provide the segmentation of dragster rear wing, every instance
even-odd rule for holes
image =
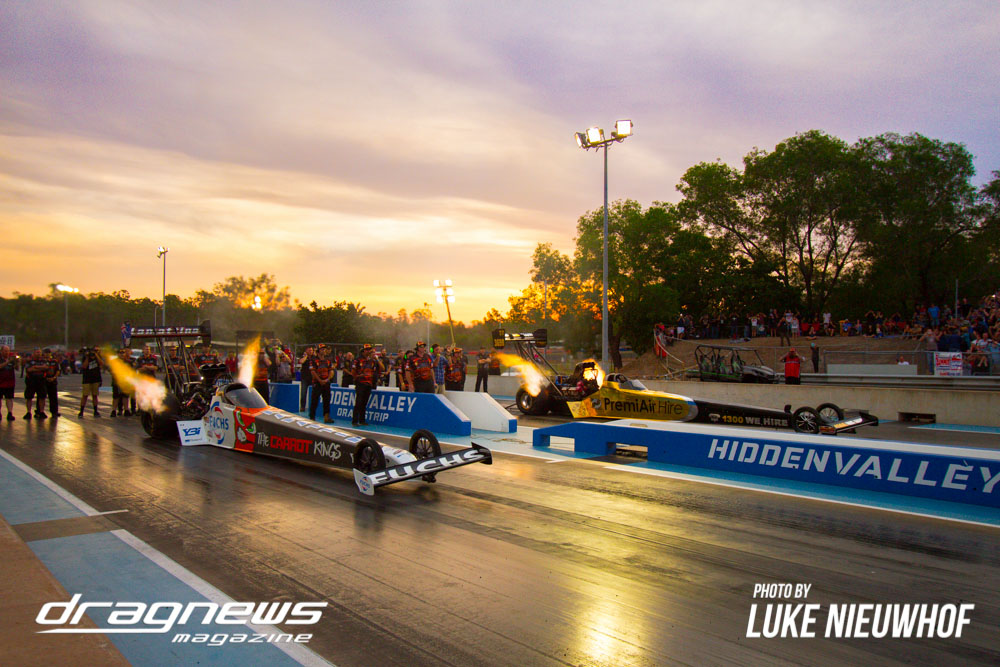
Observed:
[[[444,470],[474,463],[492,464],[491,451],[473,442],[471,448],[459,450],[435,457],[423,459],[398,465],[366,474],[355,468],[354,473],[355,480],[359,490],[366,495],[373,496],[377,487],[435,473]]]
[[[211,322],[207,320],[198,325],[192,326],[171,326],[137,327],[132,329],[131,338],[136,339],[169,338],[203,338],[203,340],[211,340]]]
[[[845,415],[845,418],[834,422],[825,423],[820,425],[820,434],[835,435],[841,432],[853,432],[853,429],[864,426],[878,426],[879,422],[878,418],[864,410],[859,410],[849,415]]]
[[[501,328],[492,331],[493,347],[497,349],[504,349],[507,341],[526,342],[532,343],[539,348],[544,348],[547,344],[547,329],[541,328],[529,333],[510,333]]]

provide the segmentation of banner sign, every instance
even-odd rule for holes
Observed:
[[[374,426],[388,426],[414,430],[426,429],[436,433],[443,433],[455,435],[471,435],[472,429],[471,421],[459,412],[444,398],[436,394],[406,392],[376,389],[372,392],[367,406],[365,421]],[[355,401],[355,390],[351,388],[332,386],[330,416],[338,423],[351,420]]]
[[[15,339],[15,335],[0,335],[0,346],[5,345],[9,346],[12,350],[14,349]]]
[[[858,440],[844,445],[828,436],[805,435],[776,437],[744,429],[680,428],[644,427],[576,422],[534,430],[534,447],[547,446],[551,435],[575,438],[575,450],[602,456],[613,452],[616,443],[647,446],[648,461],[913,496],[1000,508],[1000,452],[956,447]]]
[[[963,364],[962,361],[964,355],[960,352],[935,352],[935,375],[940,376],[961,376]]]

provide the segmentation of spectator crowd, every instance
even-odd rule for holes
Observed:
[[[892,337],[916,342],[919,349],[927,353],[940,352],[965,352],[964,363],[971,374],[987,374],[1000,371],[1000,291],[972,303],[965,297],[954,308],[948,304],[918,305],[907,318],[897,312],[887,316],[880,310],[869,310],[863,318],[836,319],[830,311],[808,315],[790,310],[780,311],[774,308],[765,313],[730,313],[727,317],[716,313],[705,314],[697,319],[687,313],[681,313],[673,325],[657,324],[656,328],[669,341],[676,339],[710,340],[727,338],[733,342],[765,337],[777,338],[779,344],[791,344],[792,338],[803,337],[813,341],[820,337],[855,336],[874,338]],[[934,365],[929,354],[929,368]]]

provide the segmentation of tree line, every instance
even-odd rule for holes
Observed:
[[[790,137],[769,152],[754,147],[739,169],[719,161],[699,163],[686,171],[675,188],[682,194],[679,203],[655,202],[646,209],[631,199],[609,205],[609,347],[613,362],[620,367],[619,346],[626,341],[640,354],[651,346],[651,328],[657,322],[674,322],[680,314],[724,316],[791,309],[809,316],[829,310],[841,317],[860,318],[869,308],[909,316],[918,304],[951,303],[957,285],[970,300],[995,291],[1000,283],[1000,170],[981,189],[973,186],[973,157],[963,145],[912,135],[885,134],[849,143],[816,130]],[[603,207],[579,218],[572,258],[543,243],[535,248],[530,285],[510,300],[507,314],[491,310],[491,316],[526,328],[546,322],[551,329],[550,338],[562,339],[571,349],[599,350],[602,275]]]
[[[808,316],[828,310],[840,317],[858,318],[871,308],[909,316],[917,304],[950,303],[957,282],[962,295],[973,299],[996,290],[1000,282],[1000,170],[981,188],[973,186],[973,157],[963,145],[923,137],[889,133],[849,143],[814,129],[782,141],[771,152],[753,148],[738,169],[719,161],[692,165],[675,185],[682,198],[677,203],[655,202],[645,208],[632,199],[614,202],[609,208],[609,347],[613,362],[620,367],[619,346],[628,343],[640,354],[650,347],[653,324],[675,321],[679,314],[723,316],[790,309]],[[288,287],[279,287],[271,274],[252,277],[234,276],[187,299],[167,294],[166,306],[170,323],[194,323],[210,318],[216,340],[234,340],[238,330],[271,330],[285,342],[383,343],[390,349],[408,349],[419,339],[450,344],[449,325],[432,322],[429,310],[371,315],[362,304],[341,300],[329,306],[293,302]],[[490,331],[501,324],[511,331],[527,331],[543,326],[572,353],[600,354],[603,218],[602,207],[579,217],[572,257],[542,243],[535,248],[529,286],[509,298],[506,312],[493,308],[479,321],[455,324],[455,343],[467,350],[490,344]],[[0,334],[15,334],[19,345],[62,341],[64,306],[70,308],[70,346],[115,342],[122,321],[152,325],[160,304],[147,298],[134,299],[126,292],[62,295],[54,286],[44,297],[20,294],[0,299]]]

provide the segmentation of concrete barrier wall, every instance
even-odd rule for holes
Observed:
[[[446,391],[443,396],[449,401],[460,411],[472,421],[472,428],[507,433],[517,432],[517,420],[490,395],[482,392],[462,391]]]
[[[858,439],[840,439],[824,436],[640,420],[619,420],[608,423],[574,422],[537,429],[533,432],[533,447],[548,447],[552,436],[574,438],[574,451],[599,456],[613,454],[616,443],[646,446],[649,461],[751,475],[979,505],[1000,508],[1000,453],[991,450]]]
[[[865,409],[883,420],[897,420],[902,413],[933,414],[939,423],[989,426],[1000,427],[1000,396],[996,392],[929,389],[901,389],[897,388],[794,385],[771,385],[711,382],[642,380],[643,384],[650,389],[685,395],[690,397],[746,404],[778,409],[789,403],[794,409],[803,406],[815,407],[824,402],[832,402],[845,409]]]

